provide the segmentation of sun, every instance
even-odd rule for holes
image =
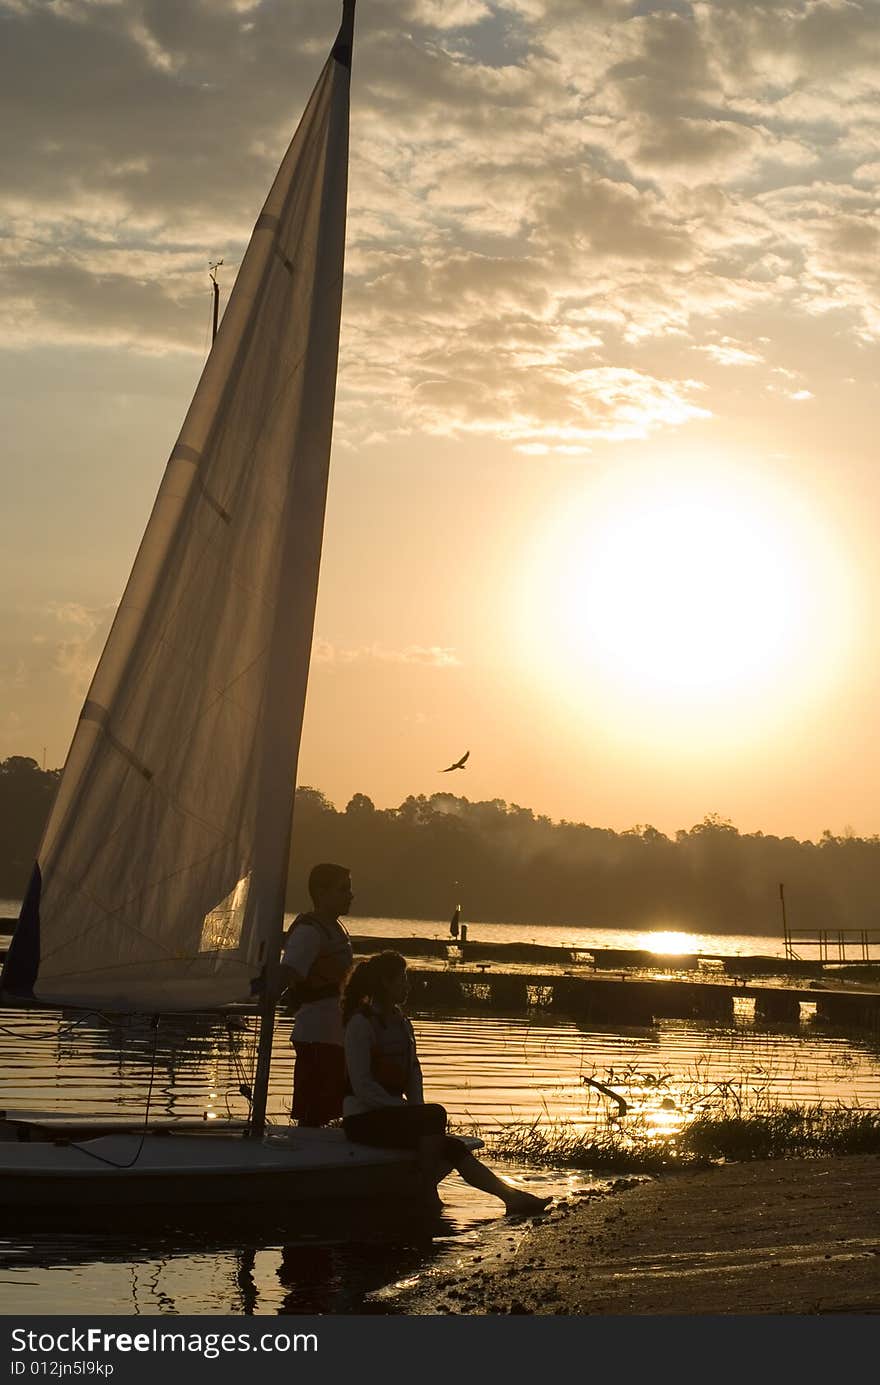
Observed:
[[[577,498],[549,518],[522,573],[519,614],[531,656],[559,691],[572,697],[585,712],[603,705],[605,718],[646,723],[659,716],[676,719],[697,738],[702,730],[725,728],[735,735],[739,724],[762,724],[809,696],[845,658],[851,611],[845,563],[820,517],[806,510],[801,497],[754,470],[728,465],[697,467],[693,463],[621,470],[586,482]]]
[[[589,653],[606,671],[621,681],[678,697],[727,692],[767,677],[801,633],[806,616],[804,563],[790,539],[754,502],[707,486],[669,497],[657,486],[639,497],[637,507],[621,502],[588,544],[567,555],[562,581],[569,618],[576,625],[581,654]]]

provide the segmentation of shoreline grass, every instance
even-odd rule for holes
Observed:
[[[722,1110],[701,1114],[676,1132],[660,1133],[638,1119],[628,1128],[619,1125],[604,1131],[583,1130],[570,1123],[517,1123],[492,1131],[469,1125],[466,1133],[483,1138],[490,1159],[535,1166],[622,1173],[657,1173],[704,1167],[720,1162],[880,1153],[880,1111],[817,1103],[812,1105],[771,1105],[750,1114]]]

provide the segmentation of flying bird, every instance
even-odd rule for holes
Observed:
[[[465,765],[470,753],[468,749],[459,760],[439,772],[448,772],[459,769],[464,769]]]

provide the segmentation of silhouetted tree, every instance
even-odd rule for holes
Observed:
[[[307,907],[306,879],[311,866],[321,860],[339,861],[353,870],[356,915],[445,920],[460,900],[467,920],[630,927],[672,923],[694,931],[774,934],[780,930],[778,884],[784,881],[789,922],[797,928],[877,928],[876,900],[880,891],[880,838],[824,832],[817,843],[759,833],[745,834],[715,813],[670,838],[651,825],[639,824],[622,832],[569,821],[555,821],[499,799],[474,802],[447,792],[407,797],[397,808],[378,809],[367,795],[355,792],[341,813],[320,790],[303,785],[296,793],[287,906]],[[60,771],[43,772],[32,759],[13,757],[0,763],[0,894],[18,898],[25,889]]]
[[[13,898],[19,898],[24,892],[32,870],[39,844],[60,778],[60,770],[43,771],[34,759],[27,757],[14,756],[0,762],[0,894]]]
[[[671,838],[648,823],[620,832],[564,820],[557,823],[499,799],[477,802],[448,793],[410,796],[397,808],[378,810],[365,795],[355,794],[341,815],[316,790],[299,790],[309,798],[309,813],[295,816],[292,896],[315,859],[339,859],[352,868],[355,878],[357,915],[444,919],[461,898],[468,920],[634,927],[665,923],[703,932],[776,933],[779,929],[778,882],[785,881],[790,921],[802,927],[876,927],[874,902],[880,886],[880,839],[823,836],[819,844],[756,834],[742,835],[733,824],[714,813]]]

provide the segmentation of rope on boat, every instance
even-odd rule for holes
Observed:
[[[251,1042],[250,1047],[251,1073],[249,1077],[234,1041],[234,1029],[231,1020],[227,1020],[226,1028],[231,1061],[239,1081],[237,1093],[243,1096],[248,1103],[249,1110],[248,1119],[249,1125],[253,1104],[253,1089],[257,1056],[257,1046],[254,1032],[250,1031]],[[227,1114],[231,1119],[232,1113],[229,1104],[229,1093],[231,1089],[227,1089],[224,1095],[226,1100]]]
[[[90,1009],[69,1024],[50,1033],[40,1034],[31,1034],[27,1035],[29,1043],[36,1043],[43,1042],[55,1044],[59,1038],[63,1037],[91,1018],[96,1018],[111,1026],[113,1022],[107,1014],[97,1010]],[[0,1026],[0,1034],[19,1040],[22,1036],[20,1030],[9,1029],[5,1026]]]
[[[227,1021],[227,1035],[231,1060],[240,1083],[235,1090],[238,1094],[244,1097],[248,1104],[248,1113],[247,1126],[250,1127],[253,1109],[253,1095],[258,1057],[257,1031],[249,1026],[249,1037],[250,1073],[248,1074],[234,1041],[234,1029],[231,1021]],[[224,1094],[228,1117],[233,1118],[229,1102],[229,1094],[234,1089],[228,1088]],[[272,1126],[275,1122],[267,1117],[266,1122],[267,1127]]]
[[[156,1015],[149,1018],[153,1032],[150,1077],[142,1130],[137,1150],[131,1160],[126,1163],[119,1163],[80,1144],[72,1143],[70,1147],[77,1149],[98,1161],[115,1168],[125,1169],[133,1166],[140,1156],[148,1130],[152,1093],[155,1077],[160,1017]],[[235,1044],[232,1025],[227,1023],[230,1057],[238,1079],[237,1093],[245,1098],[248,1103],[250,1119],[254,1078],[257,1058],[257,1047],[254,1032],[250,1031],[250,1075]],[[51,1034],[37,1036],[53,1043],[60,1037],[71,1032],[80,1025],[95,1017],[111,1027],[114,1021],[110,1016],[98,1010],[90,1009],[71,1023]],[[17,1039],[21,1038],[21,1032],[0,1026],[0,1033]],[[229,1103],[229,1090],[225,1093],[228,1116],[233,1118]]]
[[[150,1025],[153,1031],[153,1040],[151,1060],[150,1078],[144,1115],[144,1122],[136,1152],[129,1161],[122,1163],[111,1159],[92,1150],[81,1144],[71,1143],[72,1147],[100,1162],[116,1169],[125,1169],[133,1167],[141,1155],[148,1130],[148,1126],[152,1093],[155,1075],[160,1017],[156,1014],[150,1018]]]

